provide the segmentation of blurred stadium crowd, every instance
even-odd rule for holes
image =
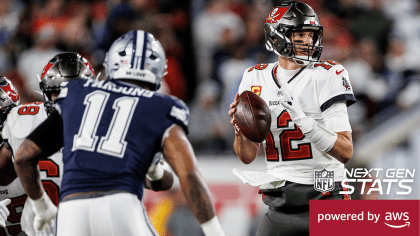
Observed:
[[[244,70],[259,63],[269,63],[277,61],[276,55],[265,50],[263,29],[265,18],[279,0],[95,0],[0,0],[0,74],[12,80],[20,94],[22,103],[42,100],[37,77],[50,59],[59,52],[68,51],[78,52],[92,63],[100,79],[105,79],[103,64],[105,53],[115,39],[134,28],[151,32],[162,44],[166,52],[168,63],[168,74],[165,78],[161,91],[178,97],[186,102],[191,110],[189,138],[197,155],[230,156],[234,154],[232,148],[234,132],[229,122],[228,108],[236,93]],[[358,102],[349,108],[349,115],[353,130],[354,143],[362,139],[365,133],[394,116],[419,106],[420,97],[420,52],[420,0],[300,0],[312,6],[317,13],[324,28],[322,60],[334,60],[343,65],[349,72],[351,83]],[[187,211],[179,211],[174,220],[191,216]],[[183,221],[193,231],[190,221]],[[178,235],[200,235],[200,233],[183,234]],[[177,197],[177,191],[169,193]],[[173,222],[180,229],[180,223]],[[166,200],[162,204],[172,203]]]
[[[197,0],[191,1],[155,0],[0,0],[0,73],[13,81],[21,94],[22,102],[29,102],[43,99],[39,92],[37,76],[51,57],[62,50],[78,52],[91,61],[97,73],[101,72],[99,79],[105,79],[102,63],[109,46],[116,38],[132,29],[142,29],[154,34],[166,50],[168,62],[168,74],[165,78],[162,91],[183,99],[191,108],[190,139],[198,154],[232,154],[233,130],[229,123],[228,108],[235,95],[244,70],[258,63],[268,63],[277,61],[276,56],[265,49],[263,26],[265,18],[275,4],[276,0]],[[355,142],[369,129],[373,121],[382,121],[397,113],[417,105],[420,98],[420,62],[417,58],[420,53],[420,0],[301,0],[312,6],[317,13],[324,28],[322,60],[334,60],[345,66],[349,72],[352,85],[358,101],[349,111]]]

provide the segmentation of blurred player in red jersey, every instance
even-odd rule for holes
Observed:
[[[234,173],[246,183],[260,187],[264,203],[270,208],[258,227],[257,236],[276,235],[309,235],[309,199],[349,199],[348,195],[340,195],[338,191],[342,191],[341,181],[344,174],[344,164],[350,160],[353,154],[352,136],[346,107],[356,102],[350,83],[348,73],[343,66],[333,61],[321,61],[323,28],[314,10],[305,3],[294,1],[287,1],[274,8],[267,17],[265,23],[265,39],[267,49],[278,55],[278,63],[260,64],[245,70],[237,95],[231,104],[229,114],[233,125],[235,121],[234,116],[236,109],[238,95],[246,90],[254,91],[269,104],[272,120],[270,132],[263,143],[267,172],[249,172],[234,169]],[[246,164],[251,163],[256,157],[261,145],[250,141],[235,129],[234,149],[240,160]],[[316,182],[317,171],[330,181],[325,189],[320,189]]]

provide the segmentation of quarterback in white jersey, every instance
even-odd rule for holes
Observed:
[[[268,212],[262,220],[257,231],[257,236],[274,235],[309,235],[309,200],[323,199],[349,200],[349,196],[339,194],[343,189],[341,183],[344,173],[344,164],[351,159],[353,152],[352,136],[346,107],[356,102],[351,86],[348,73],[343,66],[333,61],[321,61],[323,29],[314,10],[305,3],[294,1],[285,1],[271,11],[265,21],[265,40],[267,49],[277,54],[279,59],[278,63],[260,64],[245,70],[237,95],[231,104],[229,112],[232,125],[236,122],[235,115],[238,95],[244,91],[249,90],[260,96],[269,106],[272,120],[270,130],[262,146],[265,150],[266,172],[258,172],[242,171],[234,169],[234,173],[246,183],[259,186],[265,204],[269,206]],[[246,164],[252,162],[257,156],[261,144],[250,141],[235,127],[234,149],[240,160]],[[328,178],[328,184],[317,184],[317,177]]]
[[[337,122],[336,118],[330,120],[331,110],[340,111],[339,115],[346,118],[345,100],[349,104],[354,103],[354,96],[350,86],[348,74],[342,65],[332,61],[312,63],[305,67],[294,70],[284,70],[278,63],[260,64],[245,70],[238,93],[248,90],[255,93],[265,100],[270,109],[272,118],[270,132],[263,144],[265,148],[267,172],[281,179],[303,184],[314,184],[313,170],[321,170],[325,168],[330,171],[334,171],[336,181],[342,181],[344,172],[344,164],[312,144],[305,136],[300,129],[292,120],[288,112],[280,103],[280,99],[283,95],[278,81],[283,79],[283,83],[287,83],[306,116],[313,118],[318,124],[328,128],[333,132],[352,131],[349,122]]]

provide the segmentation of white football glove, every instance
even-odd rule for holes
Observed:
[[[36,216],[33,210],[33,202],[34,201],[29,198],[27,198],[22,212],[21,221],[22,231],[23,231],[29,236],[54,236],[55,234],[55,219],[53,219],[51,224],[49,224],[47,228],[43,230],[35,230],[34,225],[35,218]]]
[[[310,117],[306,116],[301,109],[297,98],[293,99],[293,93],[289,86],[288,86],[287,82],[280,82],[282,95],[280,98],[281,105],[286,109],[294,123],[298,126],[307,139],[311,141],[317,147],[322,151],[327,152],[331,150],[337,139],[337,134],[328,130],[324,127],[318,124],[315,120]]]
[[[40,199],[35,200],[31,199],[32,203],[33,210],[35,214],[34,225],[35,230],[42,230],[53,227],[53,219],[55,219],[57,211],[57,207],[53,204],[51,200],[46,193],[45,191],[43,195]]]
[[[36,230],[35,232],[35,236],[54,236],[55,234],[55,218],[53,218],[50,223],[46,224],[48,226],[45,229],[41,230]]]
[[[164,173],[164,169],[162,165],[161,166],[161,161],[163,156],[162,152],[158,152],[155,154],[150,167],[149,166],[148,172],[146,175],[147,178],[152,181],[156,181],[161,179],[163,177]]]
[[[313,122],[310,120],[306,118],[308,118],[302,110],[301,111],[300,105],[297,98],[293,98],[293,92],[290,88],[287,82],[280,82],[282,95],[280,98],[280,102],[289,114],[294,123],[299,126],[299,127],[304,134],[310,132],[313,128]]]
[[[8,206],[11,202],[11,200],[7,198],[2,201],[0,201],[0,225],[1,227],[5,227],[6,225],[7,218],[10,214],[9,210],[7,208],[7,204]]]

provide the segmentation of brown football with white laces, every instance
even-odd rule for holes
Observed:
[[[235,126],[245,137],[254,142],[259,143],[265,140],[270,130],[271,122],[271,113],[268,106],[264,100],[260,97],[254,93],[250,91],[243,91],[238,98],[238,103],[236,107],[235,118]]]

